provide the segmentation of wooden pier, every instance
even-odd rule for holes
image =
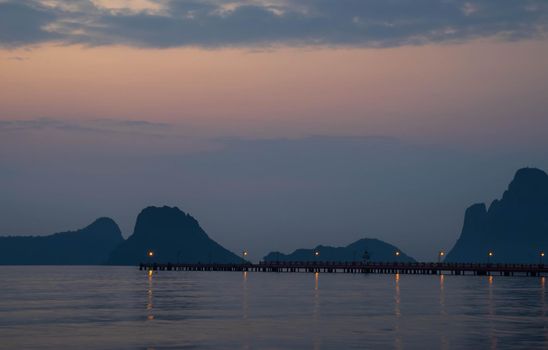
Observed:
[[[358,262],[261,262],[257,264],[248,263],[234,264],[224,264],[210,263],[206,264],[168,263],[141,263],[138,269],[150,271],[241,271],[264,272],[293,272],[314,273],[319,272],[326,273],[401,274],[426,275],[472,275],[483,276],[490,275],[513,276],[548,276],[548,265],[540,264],[492,264],[448,263],[430,263],[370,262],[366,263]]]

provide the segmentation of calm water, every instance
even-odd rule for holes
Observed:
[[[544,278],[386,275],[315,274],[211,272],[161,272],[150,277],[134,268],[118,267],[3,267],[0,306],[0,349],[179,349],[183,348],[284,349],[345,349],[349,348],[436,349],[548,348],[548,328],[546,287]]]

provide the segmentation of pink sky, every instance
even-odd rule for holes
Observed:
[[[521,138],[539,142],[548,135],[543,129],[548,129],[545,112],[548,108],[548,43],[543,41],[497,42],[483,40],[465,44],[417,46],[381,49],[278,48],[254,51],[247,49],[139,49],[117,46],[90,47],[49,45],[0,51],[0,120],[34,119],[42,117],[73,120],[96,118],[125,119],[175,123],[198,130],[205,136],[290,137],[315,134],[356,135],[382,135],[423,139],[433,141],[467,137],[475,141]]]

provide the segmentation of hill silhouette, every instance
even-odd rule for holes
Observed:
[[[364,238],[359,240],[344,247],[338,247],[324,246],[320,245],[312,249],[298,249],[290,254],[285,254],[278,252],[272,252],[264,257],[264,261],[364,261],[364,253],[367,252],[368,261],[383,262],[414,262],[415,260],[396,247],[392,245],[377,239]],[[399,255],[395,254],[399,251]],[[317,257],[315,252],[318,252]]]
[[[242,258],[226,249],[211,239],[200,226],[197,220],[175,207],[146,207],[138,216],[133,235],[115,249],[111,254],[108,260],[108,264],[119,265],[134,265],[141,262],[176,263],[242,263]],[[154,257],[146,257],[149,251],[154,253]]]
[[[512,181],[500,200],[494,200],[488,209],[483,203],[473,205],[466,210],[462,232],[460,237],[445,259],[446,262],[486,262],[488,252],[492,251],[493,255],[489,260],[493,262],[516,263],[538,263],[540,259],[540,252],[545,250],[548,254],[548,176],[544,171],[534,168],[524,168],[517,171]]]
[[[45,236],[16,236],[0,237],[0,265],[93,265],[105,263],[112,249],[124,240],[116,223],[111,218],[99,218],[87,227],[76,231],[63,232]]]

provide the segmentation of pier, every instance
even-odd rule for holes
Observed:
[[[528,276],[535,277],[548,275],[548,267],[543,264],[496,264],[488,263],[484,264],[476,263],[426,263],[422,262],[414,263],[388,262],[320,262],[261,262],[257,264],[249,263],[234,264],[202,263],[193,264],[185,263],[139,263],[139,269],[149,271],[240,271],[290,273],[320,273],[380,274],[444,275],[465,275],[488,276],[492,275],[509,276]]]

